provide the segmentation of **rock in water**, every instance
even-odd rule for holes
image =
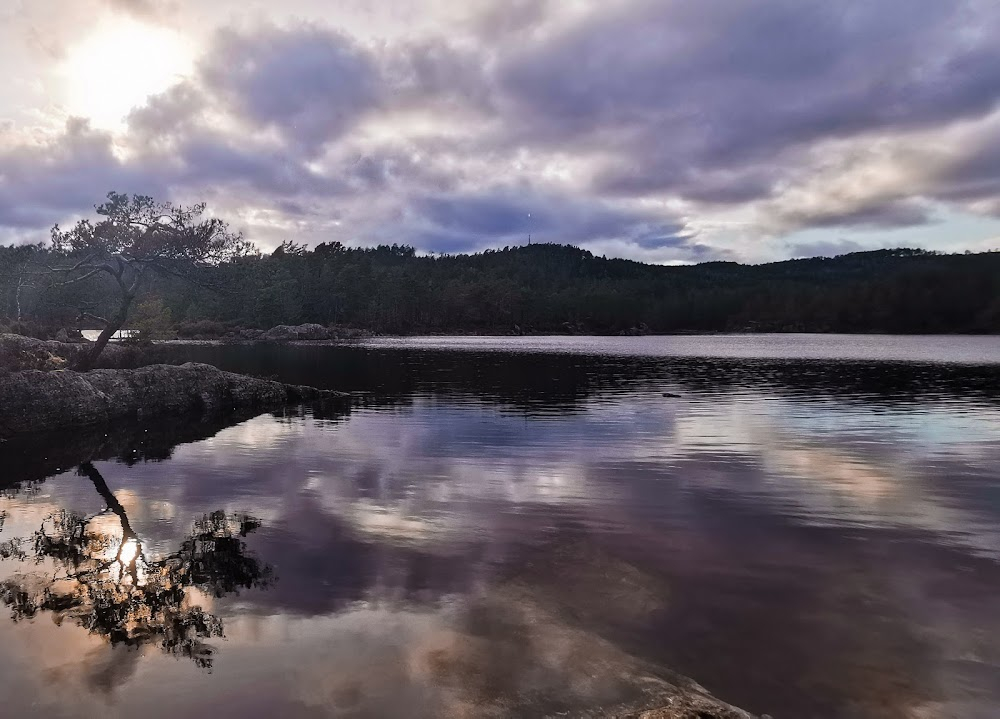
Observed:
[[[29,370],[0,375],[0,439],[24,433],[101,423],[133,418],[142,419],[159,416],[194,414],[201,416],[226,414],[249,409],[268,409],[299,402],[336,399],[347,401],[347,394],[285,384],[222,371],[209,365],[188,363],[180,366],[154,365],[134,370],[99,369],[84,373],[69,371],[48,372]]]
[[[296,326],[279,325],[263,333],[260,339],[266,342],[318,341],[330,340],[334,336],[327,328],[318,324],[305,324]]]

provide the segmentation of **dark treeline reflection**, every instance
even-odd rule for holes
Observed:
[[[917,402],[950,397],[989,400],[1000,398],[1000,365],[936,364],[916,362],[746,359],[630,356],[375,348],[358,345],[295,346],[186,345],[157,348],[170,361],[203,361],[234,371],[276,378],[282,381],[363,393],[367,402],[397,403],[417,394],[460,394],[529,411],[564,411],[601,395],[643,390],[726,393],[736,390],[763,390],[804,399],[842,398],[880,405]]]
[[[15,537],[0,544],[0,559],[22,562],[36,570],[18,573],[0,583],[0,600],[9,608],[14,621],[33,618],[43,612],[50,612],[58,625],[68,620],[108,640],[112,646],[122,645],[133,648],[151,644],[170,654],[188,658],[202,668],[211,669],[214,650],[205,640],[223,636],[223,620],[202,608],[189,590],[196,589],[217,599],[244,589],[269,587],[273,571],[247,552],[243,539],[261,525],[258,519],[245,515],[214,512],[196,521],[191,532],[175,550],[156,559],[147,556],[141,537],[134,531],[125,510],[94,465],[86,463],[78,468],[79,475],[90,481],[107,505],[107,511],[86,517],[65,509],[54,511],[31,537]],[[117,520],[117,527],[105,521],[109,511]]]
[[[168,461],[178,446],[210,438],[222,430],[252,417],[257,413],[232,414],[224,417],[175,417],[157,418],[155,422],[125,422],[16,437],[0,444],[0,467],[4,468],[0,480],[0,488],[38,481],[81,464],[106,460],[116,460],[128,466],[143,462]],[[332,422],[350,414],[350,407],[340,403],[329,405],[321,402],[304,406],[287,408],[274,416],[291,417],[305,413],[314,418]]]

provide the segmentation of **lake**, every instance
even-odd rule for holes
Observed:
[[[0,503],[0,689],[5,717],[447,717],[567,715],[630,702],[672,670],[692,677],[726,702],[779,719],[995,718],[1000,698],[1000,337],[746,336],[377,339],[355,345],[258,347],[194,344],[164,347],[172,358],[211,362],[227,369],[359,393],[351,412],[309,408],[249,418],[231,427],[169,422],[54,438],[8,462]],[[76,447],[103,446],[103,461],[69,467]]]

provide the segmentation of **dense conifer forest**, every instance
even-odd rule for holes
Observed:
[[[884,250],[756,265],[716,262],[687,266],[658,266],[601,257],[568,245],[536,244],[455,256],[422,256],[406,245],[352,248],[335,243],[306,248],[287,242],[271,254],[256,253],[203,270],[197,282],[163,273],[152,278],[134,310],[134,321],[148,324],[164,335],[214,336],[239,328],[266,328],[281,324],[315,323],[359,328],[381,333],[594,333],[598,334],[749,331],[936,333],[994,333],[1000,331],[1000,252],[952,255],[909,249]],[[114,288],[107,276],[63,286],[40,269],[50,263],[52,250],[42,246],[0,247],[0,329],[50,336],[62,327],[89,327],[86,315],[100,315],[114,307]]]

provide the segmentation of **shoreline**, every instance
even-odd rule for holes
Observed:
[[[37,433],[165,417],[224,417],[252,410],[260,411],[309,402],[328,402],[349,403],[351,395],[341,392],[285,383],[224,371],[211,365],[189,362],[182,364],[147,364],[133,369],[109,368],[76,371],[72,368],[89,346],[32,340],[16,335],[0,335],[0,441]]]

